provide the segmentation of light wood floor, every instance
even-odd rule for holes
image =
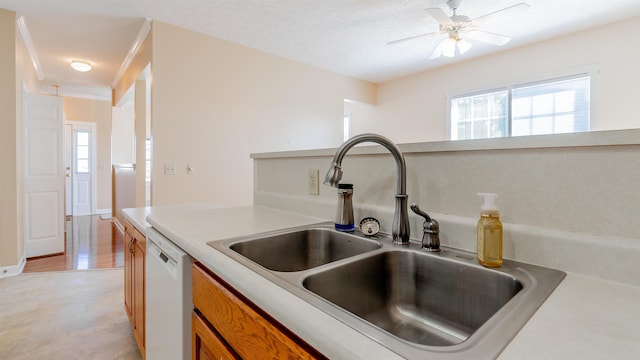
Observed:
[[[122,234],[111,220],[103,220],[97,215],[71,217],[66,223],[66,250],[64,254],[28,259],[24,269],[24,273],[33,272],[91,269],[123,267],[124,261],[124,243]]]

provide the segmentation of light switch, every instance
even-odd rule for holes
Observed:
[[[308,193],[311,195],[319,195],[319,170],[317,169],[311,169],[309,170],[308,171]]]
[[[176,175],[176,171],[175,164],[165,164],[165,175]]]

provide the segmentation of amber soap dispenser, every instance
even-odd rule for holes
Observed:
[[[478,196],[484,197],[484,203],[481,208],[481,215],[477,225],[477,257],[480,264],[486,267],[493,268],[502,266],[502,243],[503,237],[502,224],[499,217],[499,210],[496,204],[496,199],[498,195],[494,193],[477,193]]]

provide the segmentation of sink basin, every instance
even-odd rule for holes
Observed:
[[[522,284],[515,278],[506,274],[460,263],[411,251],[389,251],[306,277],[303,282],[304,287],[328,301],[381,328],[396,336],[413,343],[436,346],[454,345],[463,342],[523,288]]]
[[[304,270],[378,249],[382,246],[379,242],[350,234],[339,232],[329,228],[316,227],[318,228],[303,229],[285,233],[280,233],[254,239],[232,243],[229,248],[235,252],[270,270],[284,272],[292,272]]]
[[[271,282],[280,286],[307,303],[328,314],[405,358],[454,359],[496,358],[562,280],[566,274],[558,270],[507,260],[497,269],[488,269],[479,265],[474,253],[442,246],[442,252],[432,253],[422,251],[418,242],[412,242],[407,246],[394,246],[390,235],[384,234],[369,239],[357,230],[353,235],[334,230],[332,222],[245,237],[208,242],[208,244]]]

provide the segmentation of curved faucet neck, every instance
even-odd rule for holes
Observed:
[[[343,158],[350,149],[357,144],[364,142],[373,142],[381,145],[390,151],[396,161],[397,169],[397,193],[395,197],[395,209],[392,230],[393,243],[399,245],[405,246],[409,244],[410,234],[410,226],[407,208],[406,181],[406,166],[403,154],[397,146],[390,140],[378,134],[365,133],[355,136],[344,143],[339,147],[334,157],[332,165],[325,178],[325,184],[337,187],[342,175],[341,164]]]
[[[398,178],[397,179],[397,195],[406,195],[406,165],[404,157],[397,145],[387,138],[377,134],[365,133],[353,137],[342,144],[338,149],[334,157],[332,166],[334,167],[341,168],[341,162],[348,151],[354,146],[360,143],[367,142],[373,142],[383,146],[392,154],[396,162]]]

